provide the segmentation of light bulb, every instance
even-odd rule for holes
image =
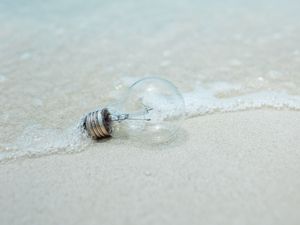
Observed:
[[[88,135],[94,139],[99,139],[112,136],[121,138],[126,137],[148,143],[158,143],[167,142],[175,136],[185,115],[185,107],[184,100],[181,94],[175,86],[171,82],[164,79],[153,77],[148,77],[140,80],[131,85],[126,94],[116,103],[109,106],[87,114],[84,119],[83,128],[87,131]]]

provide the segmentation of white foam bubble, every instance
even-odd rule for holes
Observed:
[[[86,138],[82,132],[78,127],[74,128],[60,129],[44,128],[37,124],[26,127],[22,134],[18,137],[14,143],[7,144],[0,146],[0,162],[24,157],[37,157],[54,153],[73,152],[78,152],[84,149],[87,145],[91,143],[90,139]]]
[[[216,93],[211,89],[207,89],[199,87],[193,91],[188,93],[183,94],[185,100],[186,108],[186,113],[187,117],[196,117],[194,116],[209,114],[217,112],[230,112],[247,110],[254,109],[264,108],[285,109],[300,110],[300,96],[294,96],[290,95],[283,91],[282,92],[266,91],[262,91],[241,95],[226,98],[222,98],[216,97]]]

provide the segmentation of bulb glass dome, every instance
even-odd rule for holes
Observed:
[[[185,107],[184,100],[181,94],[175,86],[171,82],[164,79],[153,77],[145,78],[138,81],[133,84],[123,98],[117,103],[114,106],[108,107],[111,117],[112,124],[111,126],[112,130],[111,135],[114,137],[128,137],[131,139],[135,139],[143,142],[154,143],[158,143],[167,142],[175,136],[185,115]]]

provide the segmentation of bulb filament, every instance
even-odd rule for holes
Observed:
[[[136,120],[151,121],[151,119],[149,118],[145,118],[146,113],[147,114],[150,114],[148,113],[154,109],[145,105],[144,106],[145,110],[143,112],[139,113],[131,114],[127,113],[121,114],[111,114],[110,116],[110,120],[113,121],[120,122],[126,120]],[[140,116],[143,116],[144,118],[140,118]]]

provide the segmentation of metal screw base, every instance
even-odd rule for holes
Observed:
[[[85,116],[83,124],[83,128],[87,131],[88,135],[94,139],[100,139],[108,137],[112,136],[111,135],[111,121],[110,114],[107,108],[103,108],[105,109],[95,111],[89,113]]]

